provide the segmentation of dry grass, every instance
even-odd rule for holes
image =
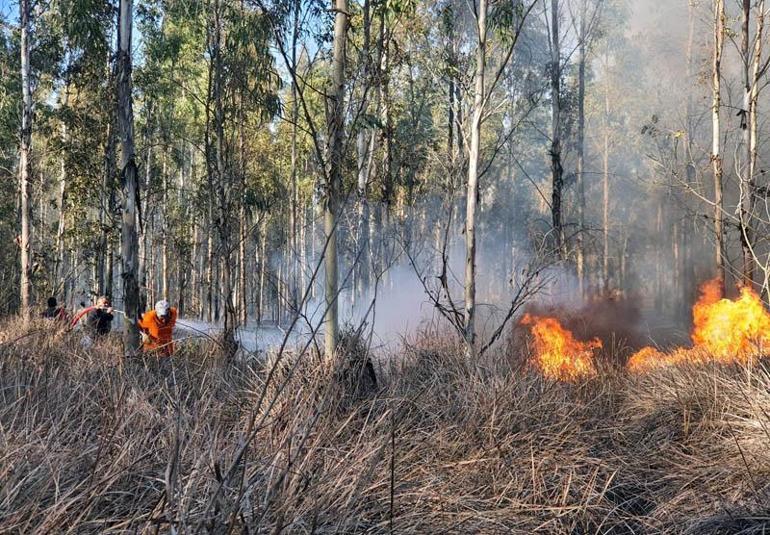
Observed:
[[[150,362],[120,362],[114,342],[84,349],[75,335],[44,335],[39,326],[5,325],[0,337],[0,532],[278,533],[443,532],[462,533],[760,533],[770,522],[770,375],[766,369],[710,366],[661,370],[647,375],[631,376],[609,369],[582,385],[548,383],[499,353],[470,368],[453,342],[426,337],[405,348],[379,376],[378,390],[356,384],[354,364],[334,368],[315,358],[287,354],[268,365],[225,363],[210,346],[186,346],[168,366]]]

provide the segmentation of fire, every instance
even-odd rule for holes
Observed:
[[[734,301],[727,299],[713,300],[715,283],[718,293],[718,281],[708,281],[702,288],[702,296],[693,308],[694,327],[692,337],[694,346],[705,349],[719,361],[746,360],[760,353],[764,347],[770,347],[770,314],[765,308],[759,296],[750,287],[742,287],[739,298]]]
[[[576,340],[572,332],[564,328],[556,318],[550,317],[544,317],[525,314],[520,323],[531,327],[536,352],[535,364],[546,378],[563,381],[574,381],[581,378],[595,375],[596,371],[593,360],[593,350],[602,347],[601,341],[597,339],[585,342]]]
[[[630,358],[627,367],[632,371],[644,371],[654,367],[687,362],[694,363],[712,360],[724,363],[745,362],[762,353],[765,347],[770,347],[770,314],[764,306],[759,296],[750,287],[743,287],[738,298],[734,300],[721,298],[721,286],[717,279],[705,282],[700,289],[700,297],[693,307],[693,329],[691,335],[693,345],[691,349],[679,348],[669,353],[663,353],[651,347],[645,347]]]
[[[697,348],[677,348],[670,352],[666,353],[652,347],[647,346],[640,350],[631,357],[628,361],[627,366],[630,371],[636,373],[643,373],[651,370],[657,367],[667,366],[685,363],[700,363],[707,360],[708,354],[704,351]]]

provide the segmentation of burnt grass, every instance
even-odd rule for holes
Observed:
[[[750,367],[707,366],[663,369],[646,375],[629,375],[617,366],[607,366],[598,376],[575,385],[546,381],[525,366],[510,345],[470,366],[451,337],[424,334],[411,340],[393,354],[375,361],[376,384],[367,371],[366,348],[356,339],[346,339],[341,356],[332,365],[312,353],[233,362],[221,358],[215,344],[186,344],[171,361],[121,360],[116,340],[85,348],[76,333],[48,333],[49,325],[14,322],[0,328],[0,533],[439,533],[762,533],[770,524],[770,371],[761,363]]]

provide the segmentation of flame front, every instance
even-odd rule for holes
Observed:
[[[593,350],[602,347],[600,340],[596,339],[586,342],[576,340],[572,332],[564,328],[556,318],[525,314],[520,324],[529,326],[533,337],[536,355],[534,361],[535,365],[546,378],[563,381],[573,381],[596,374],[593,358]]]
[[[627,367],[632,371],[644,371],[659,366],[683,363],[695,363],[712,360],[724,363],[745,362],[763,353],[764,348],[770,347],[770,314],[765,308],[759,296],[750,287],[743,287],[738,298],[734,300],[721,298],[721,287],[718,279],[705,282],[700,288],[700,297],[693,307],[693,329],[691,335],[693,345],[691,349],[679,348],[669,353],[664,353],[650,347],[645,347],[630,358]]]

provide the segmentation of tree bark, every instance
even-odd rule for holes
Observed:
[[[356,139],[357,157],[357,187],[358,203],[357,242],[358,247],[356,257],[355,282],[353,295],[354,303],[358,296],[363,296],[369,287],[369,264],[368,260],[369,246],[369,218],[368,189],[375,138],[373,131],[369,127],[360,126]],[[361,114],[365,116],[369,111],[369,98],[368,93],[375,83],[371,74],[371,29],[370,0],[364,0],[363,9],[363,22],[364,38],[361,53],[361,61],[363,65],[363,73],[364,85],[362,92]]]
[[[235,332],[238,321],[233,300],[234,286],[233,249],[232,245],[233,233],[231,197],[233,189],[227,174],[225,159],[226,146],[225,131],[225,78],[223,52],[227,47],[224,42],[222,3],[218,0],[213,2],[213,25],[209,50],[213,67],[213,77],[211,92],[214,105],[214,128],[215,140],[213,169],[208,178],[214,179],[214,188],[218,202],[217,219],[216,226],[218,233],[221,262],[219,272],[221,276],[224,320],[222,337],[226,353],[231,357],[236,351]]]
[[[380,80],[382,112],[384,127],[382,178],[382,198],[384,205],[383,215],[380,225],[385,228],[388,216],[394,201],[395,187],[393,179],[393,141],[394,129],[392,116],[390,92],[390,37],[388,32],[387,19],[384,8],[381,12],[380,31]]]
[[[291,306],[293,311],[297,310],[301,290],[299,280],[300,276],[299,257],[299,236],[298,221],[299,199],[298,172],[298,149],[297,144],[299,112],[298,89],[296,83],[296,77],[292,77],[291,84],[292,105],[291,146],[291,191],[290,234],[288,251],[291,264],[290,275],[290,284]],[[299,35],[300,13],[301,4],[299,0],[294,0],[293,7],[293,19],[291,39],[291,54],[292,68],[296,73],[297,65],[297,48]]]
[[[561,64],[559,26],[559,0],[551,0],[551,67],[550,71],[551,79],[552,129],[552,135],[550,152],[552,176],[552,224],[557,246],[557,255],[563,261],[567,255],[567,250],[563,226],[562,201],[563,179],[563,168],[561,158],[561,91],[560,86]]]
[[[682,285],[679,301],[678,316],[684,318],[690,318],[690,305],[695,297],[697,280],[695,269],[693,239],[695,232],[695,224],[692,218],[684,218],[683,223],[683,228],[680,234],[682,239],[681,248],[682,252],[681,256],[682,260],[680,266]],[[686,108],[686,131],[687,137],[685,147],[685,167],[684,174],[686,178],[687,184],[693,184],[696,178],[696,168],[694,158],[694,144],[696,112],[692,91],[687,91]],[[693,2],[688,2],[688,31],[686,55],[687,67],[687,84],[695,83],[694,50],[695,22],[695,7]]]
[[[247,287],[246,266],[247,262],[246,253],[247,227],[247,220],[248,216],[246,208],[246,160],[245,127],[246,117],[241,109],[239,124],[239,154],[240,172],[239,197],[240,201],[239,205],[238,252],[238,290],[237,294],[238,300],[237,306],[238,318],[239,323],[245,326],[248,320],[247,299]],[[243,100],[241,97],[241,105],[243,108]]]
[[[466,357],[470,359],[475,356],[475,341],[476,335],[475,326],[476,304],[476,213],[479,194],[479,183],[480,143],[485,87],[486,50],[487,40],[487,0],[479,0],[476,16],[477,33],[476,54],[476,63],[474,81],[474,102],[472,119],[470,131],[470,140],[466,202],[466,215],[465,228],[466,254],[464,288],[465,305],[464,328],[465,349]]]
[[[327,198],[324,204],[324,230],[328,241],[324,257],[325,271],[325,290],[326,312],[324,320],[325,334],[325,358],[330,359],[335,356],[338,339],[338,292],[337,218],[340,204],[344,142],[344,97],[346,50],[346,44],[348,24],[347,0],[335,0],[335,10],[334,45],[332,71],[332,85],[329,97],[332,107],[328,125],[329,139]]]
[[[746,88],[744,105],[747,125],[744,125],[744,143],[746,143],[747,157],[744,176],[741,182],[741,240],[743,251],[743,283],[749,286],[753,284],[755,267],[754,234],[752,223],[754,216],[756,193],[755,175],[758,155],[758,103],[762,65],[762,40],[764,32],[765,12],[765,0],[760,0],[757,10],[756,33],[754,43],[753,58],[750,58],[748,29],[749,23],[750,4],[749,0],[744,0],[744,26],[743,30],[745,43],[742,42],[745,61],[745,76]]]
[[[57,227],[56,242],[56,253],[55,266],[53,271],[54,279],[52,286],[52,291],[55,295],[62,287],[62,281],[64,277],[64,238],[66,226],[66,196],[67,174],[66,155],[68,134],[66,121],[63,114],[60,129],[60,138],[62,147],[57,205],[59,218]],[[103,268],[106,242],[103,242],[103,246],[98,253],[97,272],[99,279],[99,293],[103,292]],[[69,78],[65,81],[64,96],[62,103],[62,112],[66,113],[69,100]],[[104,225],[104,201],[99,208],[100,232]],[[107,195],[106,188],[101,193],[102,198]],[[66,303],[66,295],[62,298]]]
[[[150,260],[151,256],[150,233],[147,228],[148,224],[152,224],[149,193],[151,190],[153,158],[152,141],[152,102],[148,102],[146,114],[145,143],[146,147],[144,177],[144,186],[146,193],[139,203],[139,211],[145,218],[138,230],[138,273],[137,277],[139,289],[139,304],[140,310],[145,310],[148,300],[152,298],[153,291],[151,285],[147,283],[152,277]]]
[[[167,160],[164,156],[162,167],[162,187],[163,219],[161,251],[161,288],[160,295],[161,299],[169,299],[170,280],[168,255],[169,249],[169,223],[166,216],[169,210],[168,199],[168,187],[167,164]]]
[[[213,236],[214,232],[213,227],[213,201],[209,198],[208,209],[208,227],[206,235],[207,239],[206,262],[206,275],[205,294],[206,318],[209,322],[213,321],[214,315],[214,308],[213,304],[214,294],[214,251]]]
[[[107,257],[104,268],[104,287],[101,291],[102,294],[112,297],[113,293],[113,280],[114,246],[110,237],[115,226],[116,188],[116,183],[117,107],[116,92],[112,90],[116,81],[117,64],[108,59],[106,67],[108,80],[108,92],[106,96],[109,108],[103,158],[102,181],[102,188],[106,196],[106,223],[101,230],[103,243],[107,250]]]
[[[757,12],[757,20],[752,71],[751,91],[749,101],[749,122],[750,126],[748,183],[749,187],[749,215],[753,214],[756,195],[756,171],[758,155],[758,134],[759,130],[758,111],[758,100],[761,87],[760,81],[763,74],[762,53],[765,19],[765,0],[759,0]],[[749,243],[753,243],[751,229],[749,229]]]
[[[123,210],[121,240],[122,271],[124,306],[126,317],[124,333],[124,351],[127,356],[134,356],[139,350],[139,335],[137,321],[140,313],[139,304],[139,290],[137,278],[138,265],[137,217],[138,179],[135,158],[131,85],[131,44],[133,0],[120,0],[120,16],[118,30],[117,83],[118,105],[118,119],[121,147],[120,170],[122,189],[122,205]]]
[[[602,165],[603,179],[602,183],[603,195],[603,254],[602,258],[603,262],[602,266],[603,288],[605,291],[609,290],[610,273],[609,264],[609,239],[610,235],[609,228],[609,191],[610,187],[609,180],[609,150],[610,146],[609,139],[609,81],[605,84],[604,107],[604,127],[603,146]]]
[[[750,74],[751,67],[750,30],[751,0],[742,0],[742,15],[740,51],[743,63],[742,70],[744,87],[743,104],[741,115],[742,142],[746,161],[742,162],[742,176],[739,177],[740,183],[740,224],[743,267],[743,283],[749,287],[753,281],[753,269],[754,263],[750,241],[750,234],[751,200],[752,194],[750,184],[749,170],[751,159],[751,130],[750,117],[752,81]]]
[[[721,93],[721,62],[724,43],[725,25],[725,13],[724,0],[714,0],[714,44],[712,70],[712,150],[711,159],[714,181],[714,219],[715,241],[715,259],[716,275],[724,292],[725,284],[723,209],[723,165],[721,155],[720,138],[721,134],[720,119]]]
[[[265,287],[267,271],[266,257],[267,235],[267,217],[263,215],[259,230],[259,245],[256,249],[258,257],[256,258],[259,268],[258,297],[258,309],[257,316],[258,324],[262,322],[265,316],[264,312],[265,306]]]
[[[21,61],[22,103],[22,118],[20,138],[19,180],[20,184],[21,233],[19,238],[20,254],[20,303],[22,315],[26,318],[30,316],[31,296],[31,269],[32,253],[30,239],[31,215],[30,190],[30,163],[32,134],[33,106],[30,67],[30,31],[31,0],[19,0],[20,14],[21,40],[20,45]]]
[[[587,13],[585,0],[582,0],[580,15],[578,61],[578,102],[576,179],[578,228],[576,244],[576,265],[579,293],[581,297],[585,296],[585,242],[585,196],[584,173],[585,138],[585,77],[586,55],[586,20]]]

